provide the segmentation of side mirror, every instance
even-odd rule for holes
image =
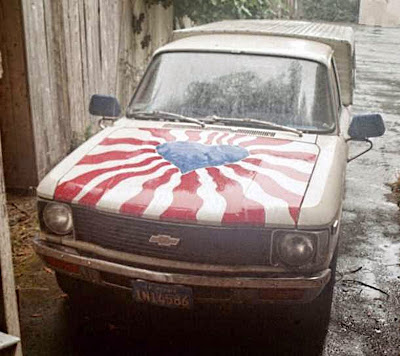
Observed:
[[[348,133],[352,140],[359,141],[364,141],[369,138],[382,136],[385,132],[385,127],[382,116],[379,114],[366,114],[364,115],[358,115],[354,116],[352,120],[349,128]]]
[[[354,141],[364,141],[368,143],[369,147],[360,153],[355,156],[348,159],[348,163],[349,162],[359,157],[373,148],[373,143],[368,138],[382,136],[385,132],[385,127],[382,116],[379,114],[366,114],[364,115],[358,115],[354,116],[352,120],[349,128],[348,133],[350,137],[347,141],[353,140]]]
[[[114,96],[98,95],[97,94],[92,96],[90,101],[89,110],[90,114],[97,116],[100,116],[104,118],[118,118],[121,114],[121,108],[119,102]]]

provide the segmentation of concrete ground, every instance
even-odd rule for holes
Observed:
[[[119,313],[112,304],[105,303],[100,313],[83,317],[85,311],[79,311],[81,318],[77,318],[77,312],[72,311],[65,296],[58,288],[53,273],[44,267],[28,247],[17,258],[16,272],[20,298],[22,333],[22,341],[25,355],[159,355],[170,354],[179,355],[196,354],[247,355],[252,354],[275,355],[305,355],[318,354],[323,345],[322,355],[400,355],[400,214],[387,184],[394,181],[400,169],[400,28],[388,29],[365,27],[356,27],[357,47],[357,84],[354,113],[380,112],[384,114],[387,130],[386,136],[374,140],[374,150],[349,164],[342,230],[343,230],[331,322],[325,342],[314,343],[320,331],[300,329],[280,319],[274,320],[251,310],[243,310],[234,319],[223,311],[206,311],[195,316],[171,314],[167,311],[150,313]],[[22,201],[25,211],[33,208],[32,199],[27,198]],[[361,148],[360,144],[352,144],[354,152]],[[23,243],[29,246],[29,235]]]
[[[354,113],[378,112],[383,114],[387,131],[383,137],[374,140],[374,150],[348,164],[347,182],[347,191],[344,207],[343,232],[338,263],[338,279],[342,279],[336,286],[331,323],[325,345],[324,355],[400,355],[400,213],[392,198],[387,183],[394,182],[400,171],[400,28],[378,28],[361,26],[356,28],[357,71]],[[363,286],[360,282],[376,287],[382,291]],[[361,268],[357,273],[348,273]],[[355,152],[357,145],[352,143]]]

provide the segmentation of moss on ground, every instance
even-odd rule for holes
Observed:
[[[396,200],[397,204],[399,207],[400,209],[400,175],[397,180],[397,181],[392,184],[391,183],[391,188]]]

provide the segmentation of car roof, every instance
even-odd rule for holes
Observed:
[[[206,52],[220,52],[243,53],[269,55],[312,60],[328,66],[332,57],[333,51],[330,46],[320,43],[312,41],[294,38],[274,36],[238,34],[210,34],[208,35],[201,35],[188,37],[174,41],[164,46],[157,50],[156,54],[163,52],[191,51]]]

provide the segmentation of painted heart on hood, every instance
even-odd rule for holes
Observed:
[[[249,156],[249,152],[244,148],[238,146],[224,145],[206,145],[195,142],[177,141],[162,144],[156,147],[157,152],[164,158],[179,168],[182,174],[201,168],[219,166],[239,161]]]

